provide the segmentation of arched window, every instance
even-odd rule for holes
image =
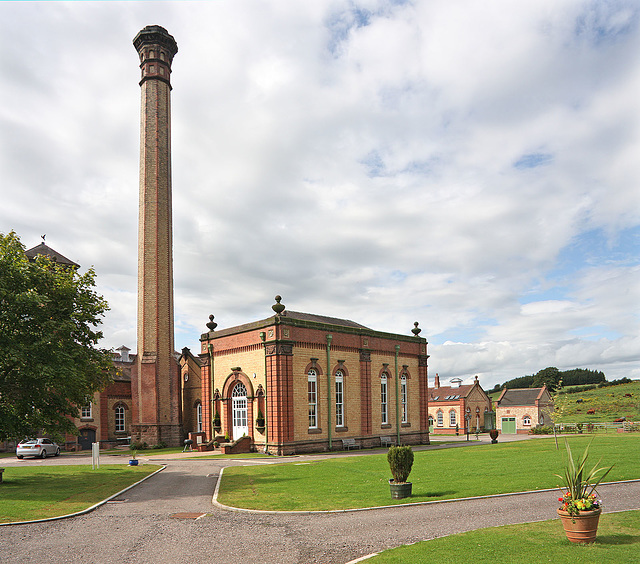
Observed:
[[[115,406],[115,432],[125,432],[126,428],[125,419],[125,407],[121,405]]]
[[[406,374],[403,374],[401,378],[401,392],[402,414],[402,423],[407,423],[408,419],[407,393],[407,383]]]
[[[451,427],[455,427],[456,423],[456,414],[455,410],[451,410],[449,413],[450,421],[450,425]]]
[[[308,370],[308,406],[309,428],[317,429],[317,372],[314,368]]]
[[[196,413],[197,429],[196,427],[197,432],[202,432],[203,428],[203,419],[202,404],[198,401],[196,408]]]
[[[526,426],[530,426],[531,424],[531,419],[529,415],[524,415],[523,418],[523,425]]]
[[[436,415],[437,419],[437,426],[439,427],[443,427],[443,414],[442,410],[438,410]]]
[[[336,413],[336,426],[340,427],[344,426],[344,403],[343,382],[344,374],[341,370],[337,370],[335,376],[335,395],[336,407],[335,405]]]
[[[388,409],[387,386],[388,376],[385,372],[381,377],[381,424],[388,424]]]

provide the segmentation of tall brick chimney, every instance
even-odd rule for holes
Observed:
[[[171,446],[180,446],[183,437],[178,364],[174,356],[174,334],[172,232],[170,73],[172,60],[178,49],[176,41],[162,26],[146,26],[132,41],[140,57],[141,79],[141,107],[138,258],[137,374],[132,377],[132,438],[154,445],[162,441]]]

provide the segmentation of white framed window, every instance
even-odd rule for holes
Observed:
[[[197,424],[197,432],[202,432],[203,428],[203,426],[202,403],[198,403],[196,408]]]
[[[308,378],[308,406],[309,428],[313,429],[317,428],[317,371],[314,369],[310,369],[307,374]]]
[[[386,373],[381,376],[381,424],[388,424],[388,409],[387,386],[387,375]]]
[[[456,423],[456,412],[453,410],[449,411],[450,425],[452,427],[455,427]]]
[[[92,405],[91,403],[81,408],[81,418],[84,419],[91,419],[92,417]]]
[[[335,376],[335,398],[336,422],[336,426],[340,427],[344,426],[344,396],[343,381],[344,375],[342,371],[338,370]]]
[[[539,421],[540,425],[544,425],[544,415],[541,413],[540,412]]]
[[[115,407],[115,432],[123,432],[126,430],[125,423],[125,407],[120,405]]]
[[[523,418],[523,425],[526,426],[530,426],[531,424],[531,419],[529,415],[525,415]]]
[[[401,394],[402,416],[402,423],[407,423],[408,419],[407,391],[407,381],[406,376],[404,373],[401,378]]]
[[[437,426],[439,427],[443,427],[443,414],[442,410],[438,410],[436,416],[437,422]]]

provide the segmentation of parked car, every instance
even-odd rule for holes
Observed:
[[[47,438],[38,438],[36,439],[31,439],[20,442],[16,449],[16,454],[18,459],[22,459],[26,456],[45,458],[49,455],[60,456],[60,447],[53,441]]]

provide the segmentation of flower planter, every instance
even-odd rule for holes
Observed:
[[[136,459],[130,459],[129,461],[129,465],[133,466],[137,466],[139,463],[140,462]]]
[[[391,497],[393,499],[403,499],[412,496],[412,482],[396,483],[392,480],[394,479],[390,479],[389,483],[390,487]]]
[[[561,520],[568,540],[574,543],[593,543],[596,538],[598,524],[600,515],[602,510],[600,508],[590,511],[580,511],[578,515],[573,516],[568,512],[561,509],[556,509]]]

